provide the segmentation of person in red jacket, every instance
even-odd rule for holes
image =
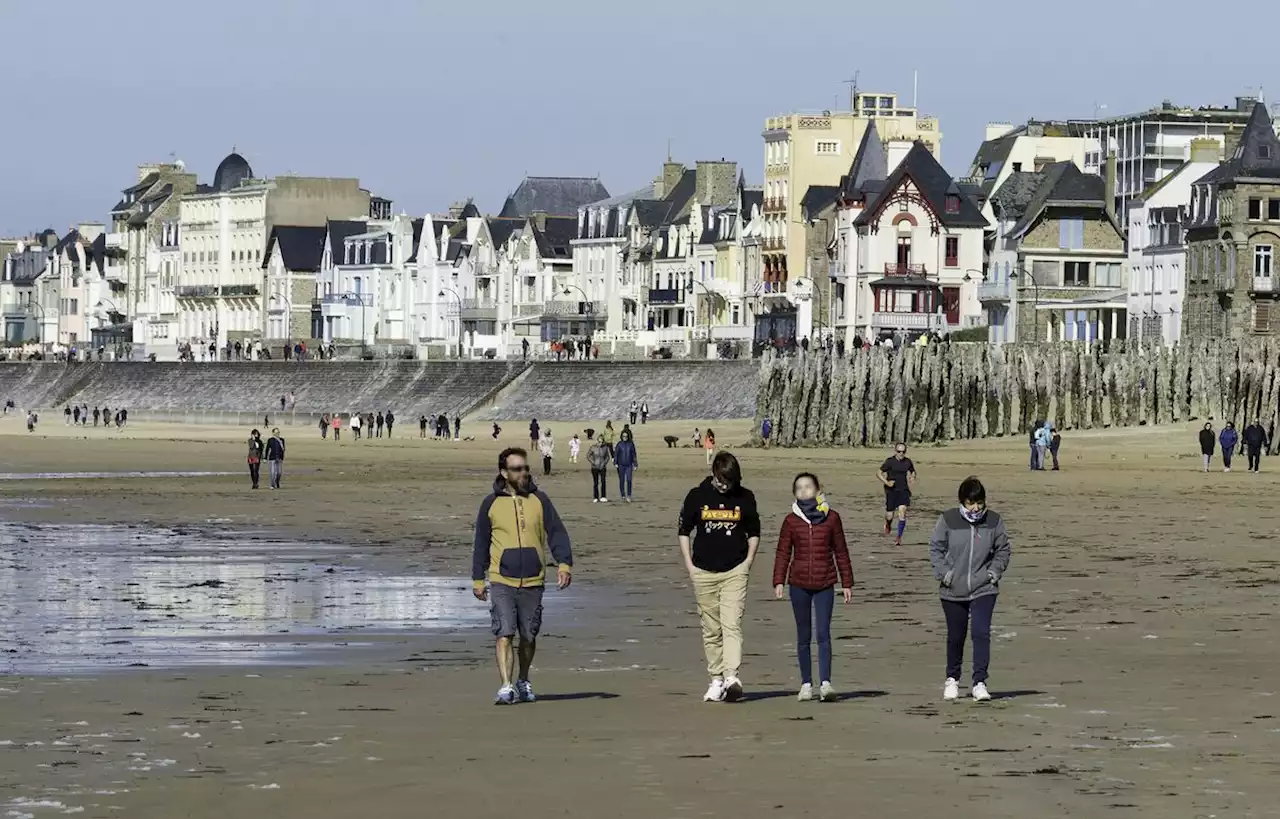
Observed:
[[[793,481],[794,500],[792,511],[782,522],[775,559],[773,577],[776,599],[783,599],[785,585],[789,584],[791,601],[797,629],[797,654],[802,683],[798,698],[802,703],[813,699],[811,648],[812,625],[816,615],[820,681],[820,697],[823,702],[835,701],[837,695],[831,683],[832,653],[830,628],[833,613],[836,582],[840,582],[846,604],[852,601],[853,576],[848,548],[839,514],[829,508],[822,494],[818,478],[810,473],[800,473]]]

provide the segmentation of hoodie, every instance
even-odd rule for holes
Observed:
[[[682,507],[678,525],[678,534],[682,537],[692,537],[691,559],[695,568],[708,572],[721,573],[731,571],[744,563],[749,552],[749,539],[760,537],[761,525],[755,498],[751,491],[741,486],[734,487],[728,493],[721,493],[713,484],[710,476],[687,493]]]
[[[483,588],[485,582],[515,587],[542,587],[545,583],[545,567],[548,550],[561,571],[571,571],[573,560],[569,535],[552,502],[530,479],[526,490],[512,494],[500,476],[494,483],[492,492],[482,502],[477,516],[473,552],[472,578],[475,588]]]

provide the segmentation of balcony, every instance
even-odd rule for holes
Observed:
[[[648,292],[648,303],[652,305],[677,304],[683,304],[685,299],[685,292],[683,288],[675,288],[655,289],[651,288]]]
[[[260,291],[258,285],[230,285],[221,287],[221,295],[225,297],[249,297],[258,296]]]
[[[1015,291],[1015,284],[1011,279],[998,282],[985,282],[978,285],[977,295],[979,302],[1007,302],[1013,299]]]
[[[1273,277],[1268,275],[1255,275],[1253,279],[1253,292],[1264,292],[1262,293],[1276,292],[1277,288],[1275,286]]]
[[[945,315],[928,313],[875,312],[872,316],[872,327],[879,330],[897,330],[924,331],[934,329],[940,330],[945,329]]]
[[[195,286],[179,286],[175,287],[175,293],[178,298],[217,298],[219,288],[215,285],[197,285]]]
[[[347,294],[326,294],[321,300],[324,305],[339,305],[353,307],[357,307],[364,306],[371,303],[371,297],[365,295],[345,293]]]
[[[496,320],[498,306],[496,300],[491,298],[467,298],[455,303],[459,309],[461,318],[471,320]],[[448,314],[453,315],[451,309]]]
[[[605,311],[603,303],[595,302],[557,301],[549,301],[543,303],[543,316],[594,316],[603,315]]]
[[[922,278],[928,276],[926,265],[922,264],[908,264],[886,263],[884,267],[884,275],[890,277],[907,277]]]

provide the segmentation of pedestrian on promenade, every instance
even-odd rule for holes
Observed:
[[[618,474],[619,490],[620,496],[625,503],[632,503],[632,483],[634,471],[638,468],[638,454],[634,443],[632,430],[626,426],[620,434],[620,440],[615,448],[614,459]]]
[[[1202,456],[1203,468],[1203,472],[1208,473],[1215,450],[1216,442],[1216,438],[1211,422],[1206,422],[1199,434],[1199,442]]]
[[[593,503],[608,503],[607,492],[607,469],[611,459],[610,452],[602,432],[587,452],[587,460],[592,473],[593,493]]]
[[[1231,467],[1232,459],[1239,441],[1239,436],[1236,430],[1233,422],[1228,422],[1219,435],[1219,440],[1224,467],[1223,472],[1231,472]]]
[[[812,672],[811,639],[816,625],[819,660],[819,696],[822,702],[835,702],[836,693],[832,684],[832,655],[831,626],[837,580],[841,584],[844,603],[852,602],[853,576],[849,552],[840,515],[830,508],[822,494],[819,480],[811,473],[800,473],[793,481],[794,506],[781,525],[774,564],[773,579],[776,599],[782,600],[788,586],[797,632],[797,656],[801,677],[798,701],[805,702],[814,699]]]
[[[958,699],[966,632],[972,632],[973,652],[971,695],[975,701],[986,701],[992,698],[987,688],[992,620],[1001,581],[1010,564],[1011,544],[1001,515],[987,508],[985,488],[978,478],[971,476],[961,482],[958,494],[959,506],[940,515],[930,539],[930,558],[934,576],[938,583],[947,628],[946,675],[943,696],[946,701]]]
[[[740,464],[730,452],[721,452],[713,461],[711,475],[687,494],[679,517],[678,538],[683,560],[691,581],[700,615],[704,653],[711,682],[703,698],[708,702],[737,701],[743,697],[743,685],[739,675],[743,651],[742,617],[744,613],[749,574],[759,544],[760,522],[754,494],[742,485]]]
[[[285,455],[285,441],[281,436],[278,428],[273,428],[271,437],[266,444],[266,456],[269,468],[269,484],[271,489],[280,489]]]
[[[897,518],[897,528],[895,544],[900,546],[906,527],[908,510],[911,502],[912,491],[916,478],[916,473],[913,462],[906,456],[907,448],[905,443],[898,443],[895,447],[894,454],[883,462],[878,473],[878,478],[885,488],[885,514],[884,533],[887,537],[891,532],[895,517]]]
[[[264,445],[259,430],[255,428],[251,432],[248,443],[248,454],[247,459],[252,489],[259,489],[261,461],[264,454]]]
[[[1266,430],[1262,425],[1260,420],[1256,420],[1246,427],[1243,434],[1243,440],[1248,458],[1248,466],[1250,473],[1259,473],[1261,453],[1268,443]]]
[[[571,585],[573,560],[569,535],[549,497],[532,483],[525,450],[510,448],[499,455],[499,474],[489,495],[482,501],[476,521],[472,568],[473,592],[477,599],[490,602],[492,631],[496,640],[496,658],[501,684],[494,703],[504,705],[537,700],[529,679],[543,612],[542,604],[548,550],[556,565],[557,589],[565,589]],[[518,669],[513,686],[512,671]],[[518,633],[519,645],[512,644]]]

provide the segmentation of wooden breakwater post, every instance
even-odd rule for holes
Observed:
[[[893,350],[880,347],[862,348],[840,358],[821,350],[793,355],[767,354],[760,364],[755,437],[764,418],[773,420],[773,443],[784,446],[886,446],[899,440],[916,443],[1027,434],[1037,420],[1049,420],[1062,429],[1091,429],[1175,424],[1198,419],[1214,420],[1215,429],[1232,420],[1239,428],[1257,419],[1274,436],[1280,399],[1280,343],[1266,338],[1188,342],[1171,348],[1125,341],[1106,345],[1069,342],[1027,345],[937,344]]]

